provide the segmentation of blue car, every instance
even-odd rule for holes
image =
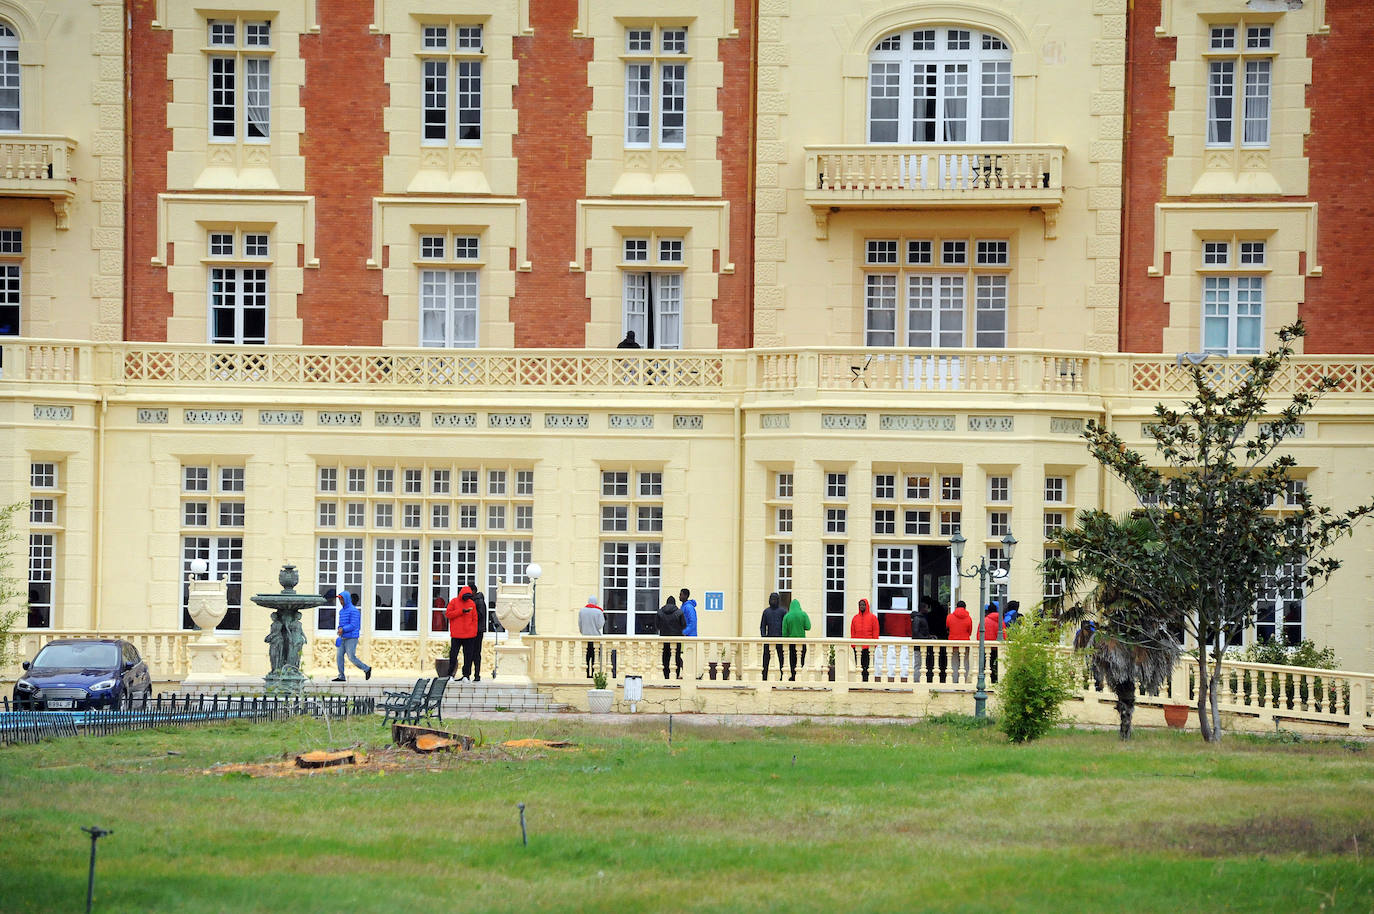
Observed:
[[[152,689],[149,671],[134,645],[121,639],[62,639],[50,642],[39,651],[34,660],[23,664],[24,674],[14,685],[13,700],[17,708],[35,710],[81,710],[111,708],[129,708],[148,697]]]

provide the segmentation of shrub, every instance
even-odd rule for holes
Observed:
[[[1044,736],[1061,718],[1060,705],[1074,694],[1076,670],[1070,658],[1058,650],[1058,630],[1047,614],[1037,613],[1023,616],[1019,622],[1007,629],[1008,647],[998,691],[1000,710],[1000,727],[1013,742],[1025,742]]]

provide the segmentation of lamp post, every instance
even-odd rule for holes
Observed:
[[[1002,570],[989,567],[986,556],[979,560],[978,564],[965,573],[961,567],[967,541],[960,533],[956,533],[949,541],[956,564],[956,573],[961,577],[972,579],[977,577],[980,585],[977,619],[979,650],[979,664],[975,695],[975,718],[986,718],[985,637],[985,623],[983,617],[983,608],[986,604],[988,580]],[[1017,542],[1011,534],[1007,533],[1001,539],[1006,558],[1010,562]]]
[[[526,566],[525,572],[531,583],[531,616],[528,628],[531,635],[536,635],[537,589],[537,582],[542,574],[542,567],[535,562]]]

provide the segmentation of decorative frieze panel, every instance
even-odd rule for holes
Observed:
[[[955,428],[955,415],[921,415],[899,414],[882,414],[880,418],[879,429],[886,431],[949,432],[953,432]]]
[[[704,416],[699,414],[693,415],[675,415],[673,424],[674,430],[702,430],[704,427]]]
[[[435,412],[432,417],[434,426],[440,428],[459,428],[472,429],[477,427],[477,420],[476,413],[443,413]]]
[[[374,416],[374,424],[378,427],[403,427],[416,428],[420,427],[420,412],[376,412]]]
[[[139,408],[136,413],[136,422],[142,424],[168,424],[169,412],[167,408]]]
[[[321,426],[362,426],[362,413],[355,411],[317,411],[317,424]]]
[[[1014,432],[1014,416],[968,416],[968,432]]]
[[[786,413],[765,413],[760,415],[760,428],[766,430],[783,430],[790,429],[790,414]]]
[[[824,413],[822,417],[822,428],[836,430],[866,430],[866,414],[838,413]]]
[[[243,409],[185,409],[184,414],[184,423],[189,424],[226,425],[243,425]]]
[[[608,427],[613,430],[652,430],[654,426],[654,416],[650,414],[609,414],[608,419]]]
[[[488,418],[488,427],[496,429],[528,429],[532,427],[532,421],[530,413],[489,413]]]
[[[1061,434],[1080,435],[1083,433],[1085,426],[1084,420],[1080,418],[1060,417],[1051,417],[1050,422],[1050,433]]]
[[[545,429],[587,429],[589,425],[589,416],[585,414],[572,414],[550,413],[545,415]]]
[[[304,426],[304,414],[302,410],[259,410],[259,424],[277,426]]]
[[[1285,438],[1292,438],[1301,439],[1306,437],[1306,423],[1296,423],[1289,431]],[[1261,433],[1268,433],[1272,427],[1274,423],[1262,422],[1259,427]]]
[[[34,404],[33,409],[33,416],[35,420],[50,421],[72,421],[74,414],[73,407],[69,405],[44,405]]]

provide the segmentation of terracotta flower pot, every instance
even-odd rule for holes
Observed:
[[[1185,727],[1187,723],[1190,709],[1188,705],[1177,704],[1163,705],[1163,712],[1166,724],[1171,728],[1177,729],[1181,729]]]

